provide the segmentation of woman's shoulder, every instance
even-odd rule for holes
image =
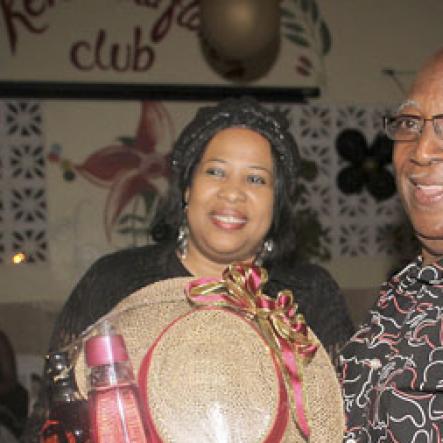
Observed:
[[[51,346],[55,347],[59,343],[69,340],[110,310],[120,301],[137,290],[147,285],[170,277],[170,261],[176,260],[173,250],[166,245],[157,244],[119,250],[101,257],[93,263],[76,285],[65,304],[57,321]]]
[[[102,290],[108,293],[119,293],[138,288],[159,280],[175,276],[170,274],[171,264],[176,259],[174,252],[168,245],[156,244],[151,245],[122,249],[103,256],[96,260],[88,269],[77,284],[74,292],[89,292]]]
[[[281,263],[270,266],[269,271],[270,280],[276,280],[291,286],[299,286],[304,287],[308,286],[331,285],[336,286],[337,284],[329,271],[320,265],[306,262],[297,262],[293,263]]]
[[[284,289],[289,289],[293,292],[296,299],[302,303],[308,303],[312,305],[320,306],[326,299],[330,305],[336,303],[343,304],[343,298],[338,284],[328,270],[318,264],[296,262],[292,264],[286,263],[282,265],[272,266],[269,271],[269,282],[267,286],[272,292],[272,295]]]
[[[270,279],[269,284],[273,294],[284,289],[291,289],[295,300],[310,326],[324,345],[327,346],[342,343],[348,339],[354,330],[345,300],[336,281],[325,267],[315,264],[301,262],[292,264],[288,263],[278,266],[273,266],[270,272]]]
[[[157,268],[170,259],[173,252],[173,250],[169,245],[159,244],[154,244],[152,245],[148,245],[121,249],[102,256],[93,263],[89,269],[89,272],[93,272],[98,271],[103,272],[127,272],[128,269],[138,270],[139,268],[143,268],[145,272],[152,268]]]

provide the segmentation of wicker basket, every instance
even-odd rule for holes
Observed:
[[[125,299],[107,316],[123,335],[139,384],[142,401],[146,407],[148,423],[152,433],[162,442],[203,442],[207,443],[230,442],[248,443],[265,442],[302,442],[306,440],[295,424],[293,408],[279,361],[253,320],[231,310],[218,307],[196,308],[190,305],[184,294],[184,288],[191,278],[175,278],[155,283],[139,290]],[[313,359],[305,368],[303,381],[305,393],[304,401],[311,432],[309,441],[321,443],[342,442],[344,419],[340,387],[326,351],[320,345]],[[75,366],[77,383],[82,394],[87,395],[87,371],[82,351]],[[314,334],[309,330],[309,337],[316,340]]]

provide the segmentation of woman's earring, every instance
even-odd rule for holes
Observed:
[[[188,250],[188,243],[189,229],[188,227],[186,218],[184,218],[179,228],[178,233],[177,242],[177,246],[180,256],[182,260],[186,259],[187,254]]]
[[[263,249],[267,255],[273,251],[275,244],[273,240],[272,239],[268,239],[264,242],[263,247]]]
[[[263,263],[266,258],[274,249],[275,244],[273,240],[271,239],[267,239],[263,244],[260,252],[257,256],[255,260],[255,264],[258,266],[262,266]]]

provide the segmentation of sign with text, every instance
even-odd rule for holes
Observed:
[[[39,82],[80,82],[153,84],[230,84],[226,77],[220,76],[206,61],[199,38],[199,0],[0,0],[0,81]],[[282,16],[287,19],[282,25],[281,43],[277,58],[271,70],[253,83],[262,86],[297,87],[318,85],[322,60],[314,60],[308,52],[318,53],[318,49],[311,46],[308,37],[296,34],[303,24],[293,27],[288,21],[295,12],[288,9],[297,3],[288,1],[288,8]],[[317,10],[318,33],[323,39],[323,49],[330,49],[330,38],[326,24],[319,19]],[[306,29],[312,29],[312,23],[306,23]],[[318,36],[312,36],[312,42],[319,40]]]

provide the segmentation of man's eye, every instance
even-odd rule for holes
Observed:
[[[266,181],[262,176],[258,175],[249,175],[247,178],[248,183],[257,184],[266,184]]]
[[[416,118],[409,117],[403,116],[405,117],[399,116],[401,117],[397,117],[394,121],[394,127],[398,129],[409,130],[416,131],[420,129],[420,120]]]

